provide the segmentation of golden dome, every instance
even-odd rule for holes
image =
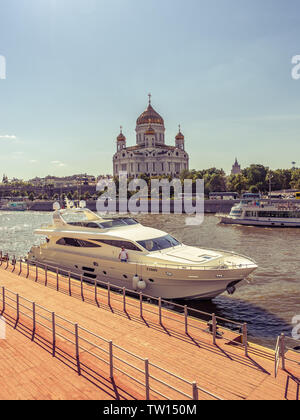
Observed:
[[[151,104],[151,99],[149,99],[149,104],[147,109],[141,114],[137,120],[137,125],[141,125],[149,123],[150,124],[155,124],[164,125],[164,121],[162,117],[154,110]],[[149,93],[149,98],[151,98],[151,96]]]
[[[177,126],[179,127],[179,131],[175,138],[177,140],[184,140],[184,136],[181,132],[181,125]]]
[[[178,140],[184,140],[184,138],[185,138],[183,134],[179,131],[180,132],[176,135],[175,139]]]
[[[123,135],[122,130],[122,126],[121,129],[120,133],[117,138],[117,141],[126,141],[126,137]]]

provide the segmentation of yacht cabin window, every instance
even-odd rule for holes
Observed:
[[[107,240],[103,239],[103,240],[98,239],[94,241],[96,241],[101,243],[119,248],[121,248],[123,247],[128,250],[139,251],[141,252],[142,250],[133,243],[125,241],[117,240]]]
[[[170,235],[165,236],[153,239],[146,240],[140,241],[136,241],[144,248],[151,252],[169,248],[181,245],[181,243],[175,239],[175,238]]]
[[[100,245],[87,241],[79,239],[71,238],[61,238],[55,243],[59,245],[60,245],[76,247],[83,247],[92,248],[101,247]]]

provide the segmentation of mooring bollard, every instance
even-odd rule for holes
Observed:
[[[199,400],[199,397],[197,383],[195,382],[194,381],[192,385],[193,389],[193,400]]]

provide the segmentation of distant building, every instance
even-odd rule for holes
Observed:
[[[241,173],[242,171],[241,172],[241,167],[237,160],[237,159],[236,157],[234,165],[232,166],[231,175],[236,175]]]
[[[179,125],[179,131],[175,138],[175,146],[170,146],[165,144],[165,128],[163,119],[153,108],[151,104],[151,95],[149,95],[149,103],[147,109],[141,114],[137,120],[136,129],[136,145],[131,147],[127,147],[126,140],[121,127],[121,131],[117,139],[117,151],[113,157],[113,172],[115,177],[121,172],[127,172],[129,177],[137,178],[139,175],[146,174],[150,176],[166,175],[177,176],[184,170],[189,170],[189,156],[185,149],[185,140]]]

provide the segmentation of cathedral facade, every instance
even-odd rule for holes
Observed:
[[[179,127],[179,131],[175,138],[175,146],[166,145],[165,140],[165,127],[163,118],[155,111],[151,104],[151,95],[149,95],[149,103],[147,109],[138,117],[136,125],[136,146],[127,147],[126,138],[123,133],[121,127],[121,131],[117,139],[117,151],[113,157],[113,170],[114,176],[118,176],[120,172],[127,172],[128,177],[136,178],[143,174],[150,176],[168,175],[174,177],[178,177],[182,171],[189,169],[189,156],[185,150],[185,139]]]

